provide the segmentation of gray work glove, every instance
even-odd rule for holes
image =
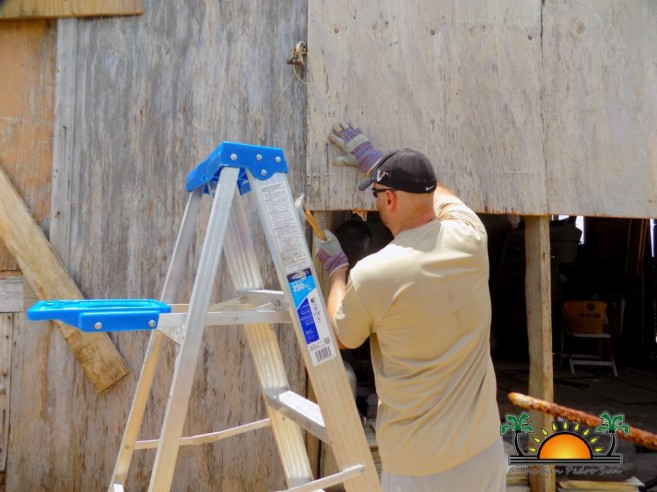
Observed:
[[[331,142],[345,152],[346,156],[339,156],[332,161],[336,165],[357,167],[362,172],[369,175],[376,165],[382,156],[382,152],[374,148],[368,138],[362,131],[362,130],[352,123],[338,123],[332,127],[332,132],[328,137]]]
[[[317,256],[324,266],[329,277],[338,269],[349,265],[348,260],[340,245],[339,241],[335,235],[329,231],[325,229],[324,234],[326,239],[322,240],[315,234],[315,240],[317,252]]]

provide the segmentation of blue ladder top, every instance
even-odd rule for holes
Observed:
[[[156,328],[159,321],[160,314],[171,312],[171,306],[167,304],[151,299],[127,299],[99,300],[86,299],[84,300],[57,300],[39,301],[27,311],[28,319],[36,321],[47,320],[58,320],[87,332],[129,331],[136,330],[152,330]]]
[[[247,193],[250,189],[245,171],[247,168],[256,179],[267,180],[277,172],[287,173],[288,169],[282,149],[278,148],[253,145],[225,141],[218,146],[208,157],[189,173],[185,189],[189,192],[203,186],[206,193],[210,185],[217,183],[222,167],[235,167],[243,169],[239,174],[238,183],[241,195]]]

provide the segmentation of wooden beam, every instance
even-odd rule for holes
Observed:
[[[553,390],[552,330],[551,325],[551,290],[549,216],[528,217],[525,220],[526,270],[525,281],[529,358],[529,395],[552,403],[554,397]],[[555,474],[532,473],[530,477],[531,492],[555,490]],[[533,410],[531,418],[533,426],[540,435],[540,429],[551,429],[552,417]]]
[[[68,273],[51,245],[33,218],[4,170],[0,168],[0,236],[20,267],[25,279],[40,299],[83,299],[82,294]],[[128,374],[129,370],[113,343],[106,334],[84,334],[75,328],[56,322],[59,329],[87,376],[93,383],[98,391],[104,390]]]
[[[143,14],[143,0],[47,0],[6,0],[0,3],[0,19],[22,19],[103,16],[132,15]]]

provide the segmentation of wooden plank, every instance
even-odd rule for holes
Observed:
[[[352,168],[335,168],[330,162],[336,151],[326,140],[333,122],[353,118],[382,150],[408,145],[426,153],[436,166],[439,177],[478,212],[536,215],[560,214],[649,218],[657,215],[657,101],[657,60],[655,56],[657,13],[652,0],[616,1],[469,0],[458,2],[415,2],[412,8],[393,0],[357,3],[324,0],[309,3],[308,75],[308,209],[315,210],[374,208],[374,200],[354,186],[362,177]]]
[[[549,227],[549,215],[538,217],[525,217],[526,274],[525,281],[529,358],[529,394],[546,401],[554,402],[553,377],[551,308],[550,242]],[[530,477],[531,491],[555,491],[555,474],[532,473]],[[539,436],[541,428],[549,430],[552,422],[551,416],[534,411],[531,415],[532,424]]]
[[[5,19],[59,18],[67,17],[106,16],[143,14],[143,0],[6,0],[0,3],[0,20]]]
[[[146,3],[143,17],[58,20],[56,124],[50,241],[87,297],[159,297],[186,201],[184,186],[187,173],[223,140],[283,147],[290,169],[289,176],[295,197],[305,189],[305,84],[296,77],[286,61],[295,43],[306,38],[307,1],[251,3],[238,0],[202,3],[174,0]],[[45,482],[52,490],[106,490],[137,379],[135,371],[109,391],[98,394],[84,381],[81,369],[64,358],[61,370],[55,363],[67,352],[64,342],[45,331],[35,340],[20,339],[20,358],[36,345],[39,355],[48,352],[48,368],[21,366],[23,396],[14,398],[14,413],[25,415],[17,424],[7,475],[8,490],[42,488]],[[209,330],[194,383],[184,434],[195,435],[228,428],[267,417],[254,367],[241,329]],[[270,429],[264,429],[201,447],[188,446],[178,455],[173,490],[283,490],[284,476]],[[174,362],[174,344],[164,343],[141,434],[148,439],[159,435]],[[277,333],[292,390],[305,395],[305,374],[294,332],[282,326]],[[128,332],[110,334],[131,368],[140,368],[149,337],[144,333]],[[136,452],[125,489],[146,490],[153,453]],[[193,247],[178,295],[178,302],[188,301],[199,250]],[[221,278],[217,283],[217,301],[234,295],[232,285]],[[268,248],[260,233],[254,231],[257,255],[268,259]],[[265,284],[275,286],[277,278],[265,261],[262,267]],[[249,205],[246,212],[255,223],[257,214]],[[35,450],[34,442],[48,442]],[[207,219],[205,204],[200,219]],[[37,421],[30,427],[22,419]],[[33,327],[27,336],[36,337]]]
[[[0,162],[41,227],[47,229],[50,211],[51,194],[50,189],[54,90],[56,31],[47,20],[32,21],[5,21],[0,26],[0,65],[2,69],[0,80]],[[0,241],[0,270],[18,270],[16,263]]]
[[[115,405],[114,395],[121,392],[113,391],[98,393],[93,385],[86,380],[75,359],[70,356],[70,348],[52,323],[28,321],[24,312],[14,314],[14,331],[11,363],[10,426],[6,481],[6,490],[20,490],[22,483],[31,482],[30,473],[34,476],[49,476],[48,485],[43,487],[52,490],[79,490],[83,488],[78,473],[62,474],[55,472],[68,462],[79,460],[81,436],[76,429],[75,421],[84,418],[89,404],[96,409],[95,416],[102,405]],[[102,449],[109,436],[98,434],[93,437],[95,447]],[[103,460],[92,448],[85,452],[85,459]],[[24,457],[23,450],[28,442],[34,459]],[[107,434],[117,433],[116,426],[105,426]],[[26,299],[29,303],[37,299],[32,292],[27,292]],[[52,442],[64,442],[59,446],[53,446]]]
[[[40,299],[79,299],[84,298],[75,283],[70,277],[48,241],[30,214],[5,172],[0,167],[0,194],[4,199],[0,202],[0,235],[5,245],[16,260],[25,278]],[[108,336],[104,334],[84,334],[76,329],[61,323],[57,323],[60,331],[87,375],[99,391],[104,390],[128,374],[129,370]]]
[[[0,272],[0,313],[11,313],[21,311],[24,309],[24,304],[23,279],[19,272]]]
[[[14,315],[11,313],[0,313],[0,420],[0,477],[4,479],[7,462],[7,452],[9,437],[10,413],[11,363],[12,347],[12,341],[14,322]]]
[[[64,264],[70,264],[68,244],[70,238],[71,230],[69,207],[73,169],[73,145],[76,127],[75,120],[75,96],[77,77],[76,65],[77,55],[77,19],[62,19],[57,22],[57,42],[56,58],[57,74],[55,86],[55,123],[53,133],[52,174],[52,208],[50,232],[50,241]],[[69,206],[59,206],[63,201]]]
[[[650,218],[657,215],[657,93],[657,57],[654,52],[657,41],[657,11],[653,0],[618,1],[614,0],[569,0],[557,2],[543,2],[543,37],[545,148],[549,209],[552,214]]]
[[[361,125],[377,147],[385,150],[404,146],[413,147],[425,153],[435,165],[439,179],[455,191],[478,212],[546,213],[546,198],[540,97],[542,80],[540,1],[492,2],[488,0],[471,0],[460,2],[415,1],[413,8],[393,0],[353,3],[345,0],[309,2],[308,173],[307,205],[311,210],[375,208],[370,194],[357,192],[356,184],[363,177],[351,168],[337,168],[330,163],[336,150],[326,142],[332,123],[351,118]]]
[[[438,154],[434,157],[439,175],[446,182],[463,191],[459,194],[479,212],[523,214],[538,214],[547,212],[540,91],[542,82],[541,47],[541,1],[502,1],[470,0],[454,3],[453,33],[449,43],[449,92],[446,96],[449,143],[446,157]]]

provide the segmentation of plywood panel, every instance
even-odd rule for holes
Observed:
[[[0,315],[0,421],[0,479],[4,484],[4,478],[6,470],[9,427],[10,423],[10,393],[11,371],[12,342],[14,323],[14,317],[13,313],[3,312]]]
[[[11,313],[21,311],[24,309],[23,292],[24,294],[23,283],[23,278],[19,272],[0,272],[0,313]]]
[[[424,152],[433,160],[440,179],[460,194],[477,212],[508,213],[529,215],[568,214],[623,217],[654,217],[657,213],[657,98],[657,67],[656,36],[657,6],[651,0],[601,1],[480,0],[402,3],[390,0],[382,2],[313,2],[309,4],[308,167],[309,187],[308,207],[317,210],[374,208],[373,198],[355,190],[361,176],[353,169],[337,168],[330,164],[336,150],[325,140],[334,122],[349,118],[360,124],[376,146],[384,150],[410,145]]]
[[[435,164],[439,178],[479,211],[544,213],[546,209],[545,166],[542,150],[542,127],[540,105],[541,73],[541,2],[471,0],[463,2],[416,2],[411,6],[390,0],[382,2],[310,2],[309,7],[309,123],[308,140],[309,209],[374,208],[370,195],[356,192],[356,185],[362,176],[352,169],[331,166],[334,149],[327,145],[326,137],[332,124],[343,119],[353,119],[361,125],[377,147],[385,150],[402,146],[413,147],[426,153]]]
[[[545,142],[548,171],[549,209],[552,213],[624,217],[657,217],[657,68],[657,4],[650,0],[615,1],[611,0],[545,2],[544,10],[543,54],[545,81]]]
[[[0,65],[2,69],[0,80],[0,162],[40,226],[46,230],[49,224],[53,114],[54,104],[55,53],[56,31],[52,22],[42,20],[38,21],[8,21],[0,24]],[[16,263],[0,241],[0,270],[18,270]]]
[[[0,19],[9,19],[75,17],[111,15],[128,15],[141,14],[143,10],[143,0],[15,0],[6,0],[0,3]]]
[[[51,241],[86,297],[159,297],[185,203],[184,183],[187,173],[224,139],[285,148],[293,194],[303,192],[305,88],[285,62],[296,42],[306,37],[306,4],[302,1],[269,2],[255,5],[238,1],[195,3],[179,0],[146,3],[144,16],[62,21],[61,39],[57,110],[58,139],[55,155]],[[46,325],[30,323],[18,329],[22,335],[14,351],[15,396],[12,400],[12,414],[23,415],[11,430],[7,479],[8,490],[102,490],[108,484],[148,339],[142,332],[111,335],[133,372],[108,392],[97,394]],[[264,411],[250,357],[239,327],[208,331],[194,386],[185,434],[213,431],[263,418]],[[271,490],[284,488],[283,476],[270,432],[264,429],[248,435],[180,452],[173,490]],[[173,349],[169,345],[161,362],[141,435],[150,438],[158,436],[173,365]],[[293,334],[281,329],[280,338],[292,388],[304,393],[305,377]],[[134,459],[127,490],[145,490],[154,452],[140,452]],[[262,274],[268,287],[275,287],[271,264],[263,260]],[[217,298],[233,295],[232,289],[219,281]],[[256,229],[256,248],[264,260],[266,246]],[[181,287],[181,299],[190,294],[191,278]],[[190,268],[198,258],[198,247],[189,262]]]
[[[98,459],[95,448],[103,449],[110,438],[111,429],[92,437],[86,433],[81,433],[78,426],[70,425],[72,420],[83,421],[90,417],[85,416],[87,404],[99,405],[91,413],[95,416],[107,402],[108,393],[97,393],[92,389],[86,394],[78,389],[86,384],[91,387],[78,367],[59,331],[46,322],[28,322],[24,313],[15,313],[11,365],[10,420],[6,483],[7,490],[20,490],[25,483],[33,490],[82,490],[84,471],[74,472],[67,467],[70,461],[80,463],[79,453],[87,453],[90,458]],[[85,450],[85,442],[91,439],[95,442],[94,449]]]

